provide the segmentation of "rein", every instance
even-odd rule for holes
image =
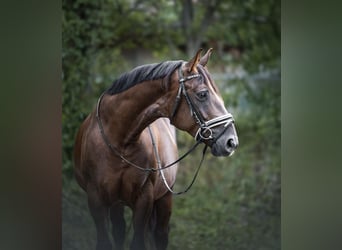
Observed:
[[[191,188],[195,181],[198,175],[200,169],[204,160],[205,154],[207,149],[207,145],[206,144],[202,152],[202,157],[200,162],[198,166],[194,176],[191,182],[185,190],[178,192],[173,191],[172,189],[167,182],[164,174],[163,169],[159,155],[158,150],[156,146],[154,137],[151,129],[150,126],[148,126],[149,132],[151,139],[154,153],[156,157],[158,168],[159,171],[160,169],[160,173],[165,186],[173,195],[180,195],[185,193]]]

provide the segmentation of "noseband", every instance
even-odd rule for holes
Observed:
[[[178,91],[171,115],[171,121],[176,114],[177,110],[179,106],[182,93],[188,105],[192,116],[195,120],[199,127],[196,133],[195,137],[196,141],[207,141],[212,140],[212,142],[216,142],[216,141],[227,129],[229,124],[234,123],[234,120],[232,114],[228,113],[224,115],[216,117],[210,120],[206,121],[201,114],[194,104],[185,87],[184,83],[189,80],[200,77],[200,74],[194,74],[184,77],[182,71],[182,66],[180,66],[178,71],[179,75],[179,86]],[[222,125],[224,128],[218,136],[213,137],[213,133],[212,128],[216,127]]]

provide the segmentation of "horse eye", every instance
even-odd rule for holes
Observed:
[[[199,100],[202,101],[206,101],[209,95],[209,94],[208,90],[204,90],[206,91],[201,91],[196,94]]]

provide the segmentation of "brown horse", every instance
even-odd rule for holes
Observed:
[[[154,247],[158,249],[166,249],[168,242],[168,229],[172,206],[172,194],[167,185],[172,189],[176,179],[177,165],[163,168],[178,158],[174,127],[170,123],[193,136],[198,142],[202,142],[209,146],[214,156],[230,156],[238,145],[238,140],[232,115],[227,111],[217,88],[206,67],[212,48],[205,55],[201,58],[201,49],[189,62],[179,61],[169,61],[157,64],[144,65],[122,75],[100,97],[96,108],[85,120],[81,126],[77,135],[74,148],[75,176],[80,186],[87,192],[89,208],[95,223],[97,232],[96,250],[112,249],[108,231],[110,221],[112,225],[112,235],[116,249],[123,249],[125,237],[124,205],[132,209],[134,233],[130,249],[147,249],[146,240],[147,231],[151,228]],[[153,227],[148,227],[154,217]]]

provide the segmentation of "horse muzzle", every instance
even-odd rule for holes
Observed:
[[[232,130],[228,128],[227,132],[223,135],[211,145],[211,151],[214,156],[231,156],[235,151],[238,146],[239,142],[238,143],[238,138],[235,133],[235,135],[231,133],[228,133],[229,130]],[[232,123],[231,128],[235,131],[234,125]]]

